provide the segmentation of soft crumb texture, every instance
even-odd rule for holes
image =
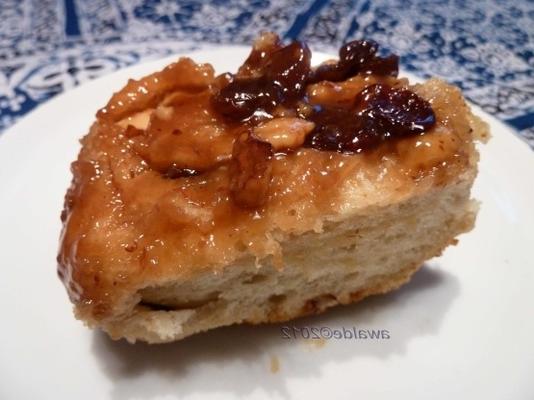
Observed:
[[[435,189],[402,203],[380,208],[367,215],[356,215],[341,221],[326,224],[322,232],[310,232],[283,244],[284,268],[277,268],[270,259],[259,264],[252,258],[228,266],[221,272],[206,271],[193,280],[176,280],[166,285],[145,288],[138,293],[142,300],[126,318],[102,326],[114,339],[124,337],[130,341],[141,340],[153,343],[172,341],[215,327],[239,323],[252,323],[279,322],[302,316],[321,312],[332,306],[358,301],[370,295],[388,292],[407,282],[427,259],[440,255],[444,248],[454,243],[456,235],[472,229],[478,207],[476,202],[469,199],[469,190],[473,174],[444,189]]]

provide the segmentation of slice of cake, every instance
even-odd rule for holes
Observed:
[[[349,304],[370,295],[388,292],[407,282],[425,260],[440,254],[461,233],[473,228],[478,203],[470,199],[470,190],[477,172],[475,140],[487,137],[487,126],[472,114],[458,89],[434,78],[416,86],[399,77],[397,56],[379,57],[374,41],[353,41],[340,48],[339,58],[311,69],[309,48],[299,41],[283,45],[275,34],[264,34],[256,41],[249,57],[235,74],[215,75],[212,66],[183,58],[163,70],[138,81],[132,80],[101,109],[88,135],[83,138],[79,158],[72,164],[73,180],[66,197],[62,220],[64,224],[59,256],[59,272],[80,319],[109,333],[112,338],[155,343],[174,341],[202,331],[230,324],[277,322],[319,312],[337,304]]]

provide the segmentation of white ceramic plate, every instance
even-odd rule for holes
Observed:
[[[352,306],[340,307],[324,314],[288,324],[291,335],[294,327],[325,332],[336,329],[387,330],[390,339],[338,339],[309,341],[286,338],[281,326],[224,328],[168,345],[150,346],[113,342],[100,332],[92,332],[74,319],[65,290],[56,275],[55,262],[63,197],[70,180],[69,164],[78,155],[78,139],[86,133],[96,110],[131,77],[139,77],[158,69],[172,60],[167,59],[122,70],[52,99],[0,137],[0,313],[2,324],[0,347],[0,399],[165,399],[280,398],[391,399],[534,399],[534,184],[534,154],[508,128],[490,116],[483,115],[491,124],[493,139],[481,149],[480,173],[473,192],[483,203],[474,232],[462,236],[459,245],[448,249],[442,257],[432,260],[402,290]],[[234,70],[247,55],[246,48],[221,48],[192,54],[195,60],[213,63],[218,71]]]

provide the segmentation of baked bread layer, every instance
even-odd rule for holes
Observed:
[[[477,203],[468,198],[473,174],[467,174],[462,180],[444,189],[434,190],[400,203],[381,208],[365,216],[356,216],[340,222],[326,224],[322,232],[311,232],[283,245],[284,267],[277,267],[270,259],[258,263],[252,258],[231,265],[217,273],[205,272],[194,280],[178,280],[165,285],[146,288],[139,292],[140,302],[126,318],[102,326],[113,338],[125,338],[129,341],[143,340],[152,343],[169,342],[203,331],[222,326],[240,323],[254,324],[285,321],[301,316],[318,313],[337,304],[346,304],[358,301],[370,295],[385,293],[402,285],[431,257],[440,255],[444,248],[454,243],[457,235],[472,228],[478,207]]]

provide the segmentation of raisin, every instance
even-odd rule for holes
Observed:
[[[350,109],[334,107],[317,107],[314,113],[309,119],[315,123],[315,127],[311,134],[307,136],[305,146],[327,151],[335,151],[349,153],[357,153],[365,149],[375,147],[381,140],[377,127],[371,123],[368,118],[361,118],[354,109]]]
[[[285,99],[290,99],[300,97],[303,93],[309,76],[311,71],[311,53],[308,47],[303,42],[294,42],[289,45],[284,47],[273,53],[270,60],[267,64],[265,70],[265,75],[269,80],[273,81],[275,85],[279,87]]]
[[[375,84],[363,90],[355,99],[355,107],[360,113],[367,114],[369,118],[380,120],[392,136],[399,136],[422,133],[435,124],[435,116],[430,103],[423,99],[413,92],[407,89],[396,89],[388,85],[382,84]]]
[[[365,89],[357,95],[351,108],[327,107],[317,106],[309,119],[315,123],[315,128],[306,140],[305,145],[316,149],[349,153],[357,153],[375,147],[385,140],[415,134],[419,134],[432,127],[435,123],[435,116],[429,103],[412,92],[406,89],[395,89],[390,86],[381,84],[375,84]]]
[[[307,46],[300,42],[294,42],[289,45],[281,48],[273,52],[268,60],[261,59],[265,65],[258,71],[261,75],[254,77],[235,77],[213,97],[213,105],[216,111],[230,119],[237,120],[245,120],[257,112],[270,113],[277,105],[289,100],[295,100],[302,97],[311,71],[310,63],[311,53]]]
[[[301,104],[307,104],[305,93],[306,85],[323,80],[342,81],[358,74],[370,74],[395,77],[398,73],[399,58],[395,55],[383,57],[378,55],[378,43],[368,40],[357,40],[344,44],[339,51],[339,61],[322,65],[312,71],[310,66],[311,52],[304,43],[296,41],[284,47],[276,35],[266,35],[257,42],[251,54],[236,76],[217,80],[220,89],[213,98],[213,104],[216,111],[230,119],[256,123],[267,114],[271,114],[279,105],[288,109],[301,108]],[[374,147],[387,139],[422,133],[434,125],[435,116],[429,103],[407,89],[397,89],[384,84],[376,84],[365,89],[356,96],[350,108],[308,105],[307,112],[303,117],[315,123],[314,129],[306,138],[304,145],[321,150],[357,153]],[[246,151],[245,142],[236,142],[234,149],[236,161],[245,153],[261,155],[260,146],[249,137],[250,151]]]
[[[375,58],[376,53],[378,50],[378,45],[375,41],[357,40],[348,43],[342,46],[339,51],[340,64],[346,68],[348,74],[354,75],[358,73],[363,65],[365,65]]]
[[[373,59],[362,65],[361,69],[361,73],[372,74],[384,76],[390,76],[394,77],[398,76],[399,68],[399,57],[396,55],[390,55],[386,57],[377,57]]]
[[[213,107],[221,114],[234,120],[242,120],[252,116],[255,112],[262,111],[268,112],[272,111],[281,100],[282,94],[279,88],[270,80],[263,76],[258,78],[235,78],[226,86],[221,89],[213,98]]]
[[[318,67],[311,75],[308,83],[313,83],[326,80],[335,82],[345,80],[360,73],[381,75],[386,76],[397,76],[399,59],[396,55],[392,55],[385,57],[377,57],[378,45],[375,41],[361,40],[357,40],[348,43],[341,47],[339,51],[339,61],[335,63],[325,64]]]

